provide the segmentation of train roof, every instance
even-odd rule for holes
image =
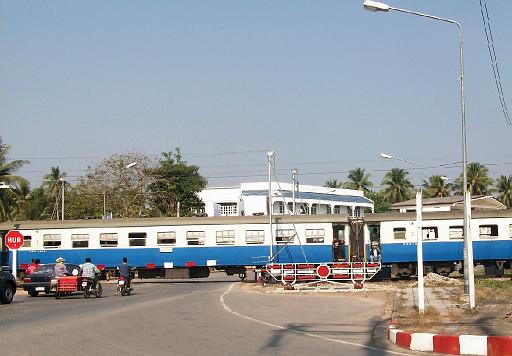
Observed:
[[[46,229],[122,227],[174,226],[197,225],[227,225],[250,224],[269,224],[269,215],[260,216],[190,217],[178,217],[137,218],[104,220],[99,219],[54,221],[12,221],[0,223],[0,230],[5,231],[15,229],[29,230]],[[273,215],[272,220],[273,224],[312,223],[349,223],[349,217],[345,214],[318,214],[316,215]],[[389,213],[366,213],[362,219],[367,223],[377,223],[389,221],[416,221],[416,212],[401,213],[397,212]],[[422,220],[430,220],[463,219],[463,211],[423,212]],[[472,218],[512,218],[512,209],[504,210],[478,210],[472,211]]]
[[[416,220],[416,212],[410,212],[404,213],[396,212],[389,213],[366,213],[364,217],[365,222],[370,223],[374,222],[375,223],[390,221],[412,221]],[[463,219],[463,210],[455,210],[453,211],[425,212],[422,213],[422,220],[438,220],[459,219]],[[512,209],[500,210],[489,210],[473,210],[471,213],[472,218],[512,218]]]
[[[269,215],[263,215],[261,216],[247,216],[203,217],[179,217],[139,218],[121,219],[103,220],[99,219],[81,220],[49,221],[13,221],[0,223],[0,230],[5,230],[20,229],[25,230],[48,229],[82,228],[123,227],[171,226],[200,225],[225,225],[248,224],[269,224]],[[345,214],[319,214],[317,215],[275,215],[271,218],[274,224],[299,223],[309,222],[316,223],[344,223],[348,222],[348,216]]]

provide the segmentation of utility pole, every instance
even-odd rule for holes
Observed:
[[[269,215],[270,241],[269,245],[270,249],[269,261],[270,263],[273,258],[273,239],[272,212],[273,208],[272,191],[272,181],[271,177],[272,169],[272,160],[274,156],[274,152],[270,149],[267,151],[268,163],[268,184],[269,182],[268,191],[268,213]]]
[[[296,169],[292,169],[292,175],[293,193],[293,199],[292,214],[295,215],[296,215],[296,201],[295,199],[296,195],[297,179],[298,170]]]
[[[61,183],[61,196],[62,200],[61,203],[62,205],[61,220],[65,220],[64,212],[65,210],[65,195],[64,197],[65,191],[65,181],[63,177],[62,177],[58,179]]]
[[[417,244],[417,271],[418,293],[418,309],[420,314],[423,314],[425,309],[424,302],[424,284],[423,261],[423,257],[422,242],[423,238],[422,221],[422,189],[416,192],[416,210]]]

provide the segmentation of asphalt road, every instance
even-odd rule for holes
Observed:
[[[376,298],[368,298],[350,293],[322,294],[288,294],[262,293],[254,290],[253,285],[246,283],[239,283],[236,278],[215,276],[208,279],[170,282],[136,283],[133,295],[128,297],[114,296],[114,285],[104,284],[104,298],[85,300],[81,294],[57,300],[51,296],[30,297],[23,291],[19,291],[11,305],[0,305],[0,338],[2,345],[2,355],[120,355],[310,355],[314,354],[337,355],[383,355],[403,353],[400,349],[392,348],[385,350],[373,346],[372,335],[384,312],[384,301]]]

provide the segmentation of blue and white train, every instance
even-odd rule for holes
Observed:
[[[407,277],[416,273],[416,225],[414,213],[388,213],[384,214],[367,214],[361,218],[353,218],[339,214],[307,215],[273,215],[272,234],[268,216],[168,218],[61,221],[28,221],[0,223],[0,236],[4,236],[9,230],[18,229],[25,237],[25,243],[18,252],[18,265],[19,271],[34,258],[40,259],[41,263],[52,263],[59,257],[65,258],[67,262],[80,263],[90,256],[94,262],[108,270],[114,270],[123,257],[127,257],[130,264],[138,268],[140,277],[160,276],[170,278],[207,277],[211,268],[227,271],[228,275],[237,274],[244,275],[247,266],[264,267],[267,263],[282,264],[326,263],[336,261],[360,262],[369,260],[371,245],[378,246],[381,252],[379,260],[395,276]],[[424,213],[422,226],[425,269],[445,275],[457,269],[463,260],[462,211]],[[475,263],[484,265],[488,273],[501,274],[504,268],[509,268],[512,260],[512,210],[495,211],[474,211],[471,226]],[[6,264],[9,254],[2,240],[2,264]],[[332,246],[336,238],[340,242],[338,250]]]

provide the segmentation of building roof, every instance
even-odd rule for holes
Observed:
[[[362,204],[368,204],[373,205],[373,201],[363,196],[330,194],[328,193],[308,192],[300,191],[296,193],[296,199],[324,200],[347,203]],[[268,190],[242,190],[242,196],[268,196]],[[280,190],[278,197],[291,198],[293,197],[292,191],[285,190]]]
[[[471,202],[472,208],[481,209],[506,209],[506,206],[500,202],[492,196],[478,195],[472,195],[471,198]],[[450,206],[456,208],[463,208],[463,196],[452,196],[450,197],[428,198],[422,199],[422,206]],[[412,199],[406,201],[393,204],[391,208],[397,209],[404,208],[408,207],[415,208],[416,204],[416,199]]]

